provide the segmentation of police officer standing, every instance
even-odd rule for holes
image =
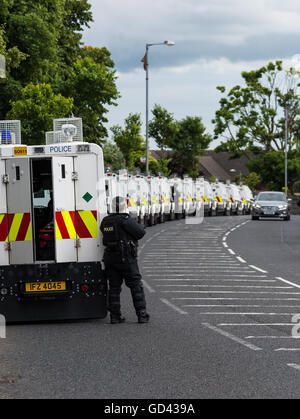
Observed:
[[[130,288],[133,302],[139,323],[147,323],[150,317],[146,310],[146,305],[145,296],[137,260],[137,254],[138,242],[145,234],[144,228],[136,222],[126,212],[125,198],[117,197],[113,201],[113,208],[116,212],[104,218],[100,228],[103,235],[103,243],[105,247],[104,258],[105,267],[109,285],[108,299],[111,324],[122,323],[126,320],[121,314],[120,296],[121,292],[121,288],[124,280],[126,285]]]

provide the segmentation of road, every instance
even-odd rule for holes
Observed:
[[[145,325],[137,325],[128,290],[124,288],[122,300],[127,323],[111,326],[108,320],[60,323],[16,325],[8,327],[7,340],[0,340],[1,367],[0,380],[0,398],[163,398],[298,398],[300,394],[300,341],[292,337],[293,315],[300,313],[300,280],[298,267],[300,239],[300,217],[293,217],[290,222],[276,221],[251,222],[248,216],[206,218],[201,225],[191,225],[178,221],[153,227],[148,232],[142,244],[140,258],[151,322]]]

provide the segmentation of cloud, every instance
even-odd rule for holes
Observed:
[[[151,66],[155,68],[166,66],[181,66],[185,64],[190,64],[202,58],[211,60],[226,56],[232,61],[249,61],[285,57],[290,56],[298,52],[298,37],[300,33],[300,8],[297,1],[288,0],[284,2],[275,0],[247,0],[242,2],[238,0],[127,0],[90,0],[92,5],[95,23],[84,35],[85,43],[97,46],[106,45],[112,53],[118,70],[123,72],[132,70],[141,66],[140,61],[145,51],[145,43],[150,42],[159,42],[169,39],[174,40],[176,44],[175,48],[157,47],[151,48]]]
[[[204,124],[210,133],[213,133],[213,126],[211,122],[215,115],[221,95],[217,90],[215,86],[222,85],[229,88],[242,82],[241,71],[248,71],[259,68],[265,64],[265,61],[256,61],[252,62],[246,61],[233,62],[224,57],[222,58],[213,60],[201,59],[188,66],[178,66],[153,69],[150,74],[150,92],[149,103],[151,110],[156,102],[174,114],[175,118],[180,120],[187,116],[198,116],[202,117]],[[135,113],[140,113],[144,122],[143,131],[145,131],[145,72],[141,69],[130,72],[119,73],[118,87],[122,96],[117,107],[112,107],[108,116],[109,121],[109,127],[118,124],[122,125],[124,120],[130,112]],[[155,148],[153,140],[150,147]]]

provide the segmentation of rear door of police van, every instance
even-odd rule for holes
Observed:
[[[8,241],[10,245],[9,260],[11,265],[33,264],[34,259],[32,233],[32,200],[31,189],[30,162],[28,158],[16,158],[14,159],[7,159],[5,164],[8,177],[8,183],[6,184],[7,196],[8,231]]]

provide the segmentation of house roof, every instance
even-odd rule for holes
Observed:
[[[233,153],[227,152],[216,152],[212,150],[208,150],[204,155],[200,157],[200,161],[199,168],[201,175],[208,179],[215,177],[219,179],[224,181],[229,179],[231,180],[241,173],[241,174],[248,175],[249,171],[247,167],[247,163],[254,158],[253,153],[245,152],[241,157],[237,158],[232,158]],[[162,154],[160,150],[152,150],[151,155],[157,160],[161,158]],[[173,152],[168,150],[164,153],[166,153],[166,158],[171,158],[173,153]]]

